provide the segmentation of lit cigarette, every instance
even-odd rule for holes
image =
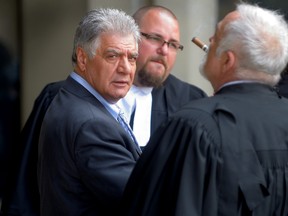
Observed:
[[[208,47],[208,46],[196,37],[193,37],[192,40],[192,42],[202,49],[204,51],[207,53],[209,48]]]

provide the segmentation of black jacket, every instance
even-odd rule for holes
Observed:
[[[288,72],[287,72],[283,74],[282,74],[281,78],[278,84],[279,91],[280,95],[284,96],[284,97],[288,98]]]
[[[139,147],[135,144],[129,135],[98,99],[72,78],[68,77],[63,86],[54,98],[46,112],[41,128],[39,140],[38,153],[38,182],[40,193],[40,210],[41,216],[84,215],[102,216],[114,215],[118,207],[123,194],[124,188],[127,182],[131,172],[141,152]]]
[[[7,189],[7,193],[3,196],[1,211],[2,215],[26,215],[33,216],[39,215],[39,204],[40,206],[37,178],[37,166],[38,142],[41,125],[46,111],[55,95],[63,84],[63,80],[58,82],[54,82],[49,84],[44,88],[36,99],[31,113],[28,118],[21,132],[19,145],[20,151],[19,158],[17,158],[18,164],[18,168],[13,172],[10,180],[13,187]],[[16,180],[14,177],[15,174]]]

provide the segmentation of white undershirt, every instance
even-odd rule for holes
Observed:
[[[120,106],[124,113],[126,118],[129,122],[132,114],[135,108],[135,112],[133,126],[133,132],[136,138],[139,145],[144,146],[146,145],[150,138],[151,117],[152,97],[151,93],[153,88],[151,87],[137,87],[132,85],[131,89],[123,99],[119,100],[117,104]]]

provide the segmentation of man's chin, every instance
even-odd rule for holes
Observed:
[[[152,73],[154,74],[150,73],[148,76],[146,73],[146,76],[139,77],[139,82],[140,82],[142,86],[151,87],[157,87],[161,86],[164,80],[164,75],[162,74]]]

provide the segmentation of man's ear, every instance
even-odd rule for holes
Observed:
[[[77,57],[77,61],[78,67],[82,70],[80,71],[85,71],[86,67],[87,59],[88,57],[86,53],[83,48],[79,47],[78,47],[76,51]]]
[[[229,71],[234,70],[234,69],[236,65],[236,57],[233,51],[225,51],[227,52],[223,53],[222,60],[224,71]]]

